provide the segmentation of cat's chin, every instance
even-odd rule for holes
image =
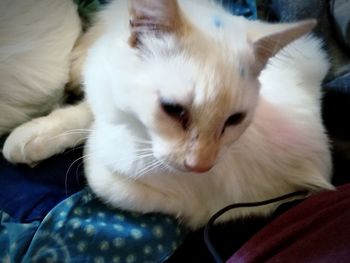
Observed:
[[[163,167],[169,171],[173,173],[181,173],[186,172],[186,169],[185,168],[175,164],[173,164],[165,160],[161,160],[163,164]]]
[[[191,175],[198,174],[202,174],[210,172],[211,169],[206,171],[200,172],[195,172],[183,166],[175,164],[172,164],[166,161],[163,161],[163,165],[168,171],[172,173],[186,176]]]

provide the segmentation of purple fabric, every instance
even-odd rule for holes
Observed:
[[[342,186],[335,191],[324,192],[311,197],[291,209],[277,218],[259,232],[234,254],[227,262],[230,263],[240,263],[281,262],[286,263],[293,262],[304,263],[320,262],[324,263],[345,262],[350,262],[350,184]]]

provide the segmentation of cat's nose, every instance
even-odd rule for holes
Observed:
[[[189,161],[185,160],[184,163],[185,168],[190,171],[193,172],[199,173],[203,173],[209,171],[212,167],[212,165],[208,165],[198,164],[192,163],[194,164],[187,162]]]

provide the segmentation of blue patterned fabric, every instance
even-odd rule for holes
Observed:
[[[21,262],[23,256],[26,252],[26,248],[29,246],[30,242],[36,231],[40,223],[36,221],[31,223],[24,223],[18,222],[12,219],[9,215],[4,212],[0,211],[0,262]]]
[[[92,262],[96,263],[110,262],[121,263],[150,262],[162,262],[170,256],[178,247],[184,238],[186,231],[178,225],[174,219],[168,216],[156,214],[142,215],[110,208],[100,202],[88,189],[84,189],[59,204],[46,216],[42,222],[36,221],[26,224],[15,222],[5,213],[0,213],[1,224],[0,229],[0,258],[8,262]]]

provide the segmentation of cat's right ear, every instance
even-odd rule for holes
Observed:
[[[177,34],[181,32],[183,22],[181,15],[180,9],[178,5],[177,0],[130,0],[129,10],[130,18],[130,28],[131,34],[129,40],[130,45],[133,47],[137,47],[142,44],[142,37],[148,34],[152,34],[154,36],[158,36],[165,33],[173,33]]]
[[[265,23],[254,21],[250,22],[250,26],[248,29],[248,36],[250,41],[252,42],[255,59],[255,63],[253,67],[253,71],[255,75],[259,75],[261,71],[265,66],[269,59],[275,55],[283,48],[290,43],[300,37],[310,32],[314,28],[316,24],[316,20],[310,19],[299,22],[293,23],[281,23],[275,24]]]

